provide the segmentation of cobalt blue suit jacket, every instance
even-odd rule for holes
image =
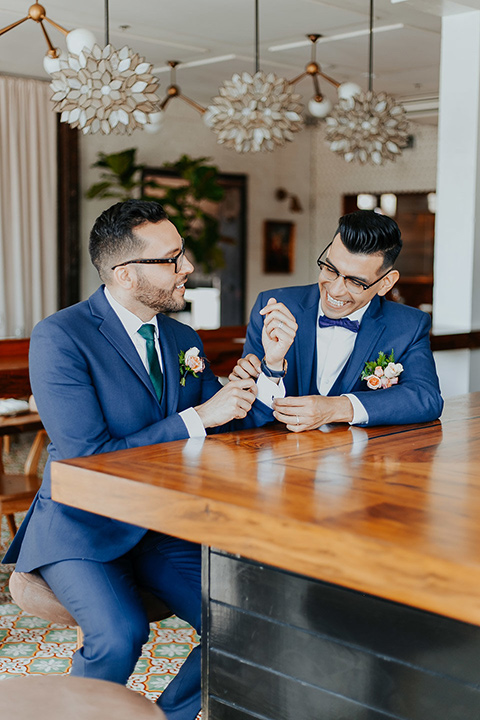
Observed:
[[[59,504],[51,499],[50,482],[50,461],[59,460],[188,438],[185,425],[178,412],[203,403],[222,388],[208,365],[196,378],[188,373],[184,387],[180,385],[179,352],[197,346],[203,356],[203,346],[197,333],[188,326],[161,314],[157,315],[164,374],[164,393],[160,404],[149,376],[132,342],[118,317],[106,299],[102,287],[88,300],[63,310],[41,321],[32,332],[30,348],[30,372],[32,389],[42,421],[51,441],[48,459],[41,487],[3,562],[17,562],[17,571],[27,572],[46,564],[66,559],[83,558],[106,562],[121,556],[134,546],[145,533],[146,529]],[[253,415],[221,429],[226,430],[234,426],[248,427],[254,425]],[[270,414],[256,411],[256,425],[271,420]]]
[[[416,309],[385,300],[375,295],[363,317],[352,353],[328,394],[334,396],[352,392],[362,402],[369,416],[369,425],[414,423],[435,420],[441,415],[443,404],[429,340],[430,319],[428,315]],[[304,396],[318,393],[316,386],[316,325],[320,294],[318,284],[265,291],[259,295],[251,313],[243,354],[253,353],[261,359],[264,354],[261,339],[263,318],[258,311],[266,305],[269,298],[273,297],[287,306],[297,320],[298,330],[295,339],[286,356],[288,368],[284,381],[287,396]],[[403,364],[404,370],[399,377],[399,383],[387,389],[370,390],[360,378],[366,362],[376,360],[380,351],[390,354],[393,348],[395,361]],[[262,404],[256,401],[255,410]]]

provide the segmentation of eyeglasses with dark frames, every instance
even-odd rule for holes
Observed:
[[[346,276],[342,274],[333,266],[327,262],[321,260],[322,256],[325,254],[332,244],[330,242],[316,261],[324,278],[329,281],[335,281],[338,277],[342,277],[344,281],[346,289],[354,294],[359,294],[367,290],[375,285],[387,275],[394,268],[391,268],[385,272],[382,276],[372,283],[368,284],[357,278],[350,276]]]
[[[156,258],[152,259],[146,258],[136,259],[123,262],[116,265],[111,268],[113,270],[118,267],[121,267],[130,264],[174,264],[176,274],[181,270],[185,254],[185,243],[182,237],[182,242],[181,249],[178,254],[170,258]]]

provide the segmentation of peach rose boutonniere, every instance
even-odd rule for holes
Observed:
[[[398,383],[399,379],[399,375],[403,372],[403,367],[401,363],[395,363],[393,349],[388,357],[381,351],[376,361],[366,362],[365,367],[361,375],[361,380],[366,380],[368,388],[374,390],[379,389],[388,388]]]
[[[198,373],[203,372],[205,365],[205,359],[199,356],[199,349],[196,347],[192,347],[186,351],[180,351],[179,355],[180,375],[181,373],[180,385],[185,386],[187,373],[191,373],[196,378],[198,378]]]

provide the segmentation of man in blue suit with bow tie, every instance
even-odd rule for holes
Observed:
[[[203,348],[199,336],[190,328],[163,314],[184,308],[185,282],[194,268],[185,256],[183,240],[158,203],[131,200],[112,206],[97,219],[90,236],[90,256],[104,284],[88,300],[61,311],[40,322],[32,333],[30,349],[31,384],[41,418],[51,441],[42,485],[3,562],[17,562],[17,572],[38,571],[84,631],[84,645],[73,657],[72,674],[126,684],[150,631],[138,588],[142,585],[160,597],[174,613],[201,631],[200,547],[191,543],[54,502],[50,490],[50,461],[203,436],[208,428],[225,428],[232,421],[254,425],[248,413],[257,394],[254,379],[234,380],[223,388],[201,356]],[[200,647],[195,648],[158,700],[169,720],[194,720],[200,708]],[[265,412],[263,422],[269,421],[271,412]]]
[[[430,317],[419,310],[389,301],[384,298],[400,277],[394,265],[402,246],[400,231],[394,220],[371,211],[359,211],[341,217],[333,239],[318,258],[319,272],[318,284],[278,289],[260,293],[251,314],[243,356],[230,378],[256,378],[258,385],[258,397],[252,412],[263,411],[265,404],[273,408],[273,417],[295,433],[313,429],[326,423],[343,422],[359,425],[418,423],[437,419],[441,414],[443,402],[429,341]],[[366,363],[376,362],[381,352],[390,357],[393,351],[393,360],[381,378],[382,371],[368,382],[362,378]]]

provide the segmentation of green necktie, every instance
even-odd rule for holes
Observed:
[[[157,352],[154,341],[155,333],[155,327],[151,324],[144,324],[139,328],[138,332],[146,341],[146,346],[149,369],[149,374],[159,402],[161,401],[163,390],[163,374],[161,369]]]

